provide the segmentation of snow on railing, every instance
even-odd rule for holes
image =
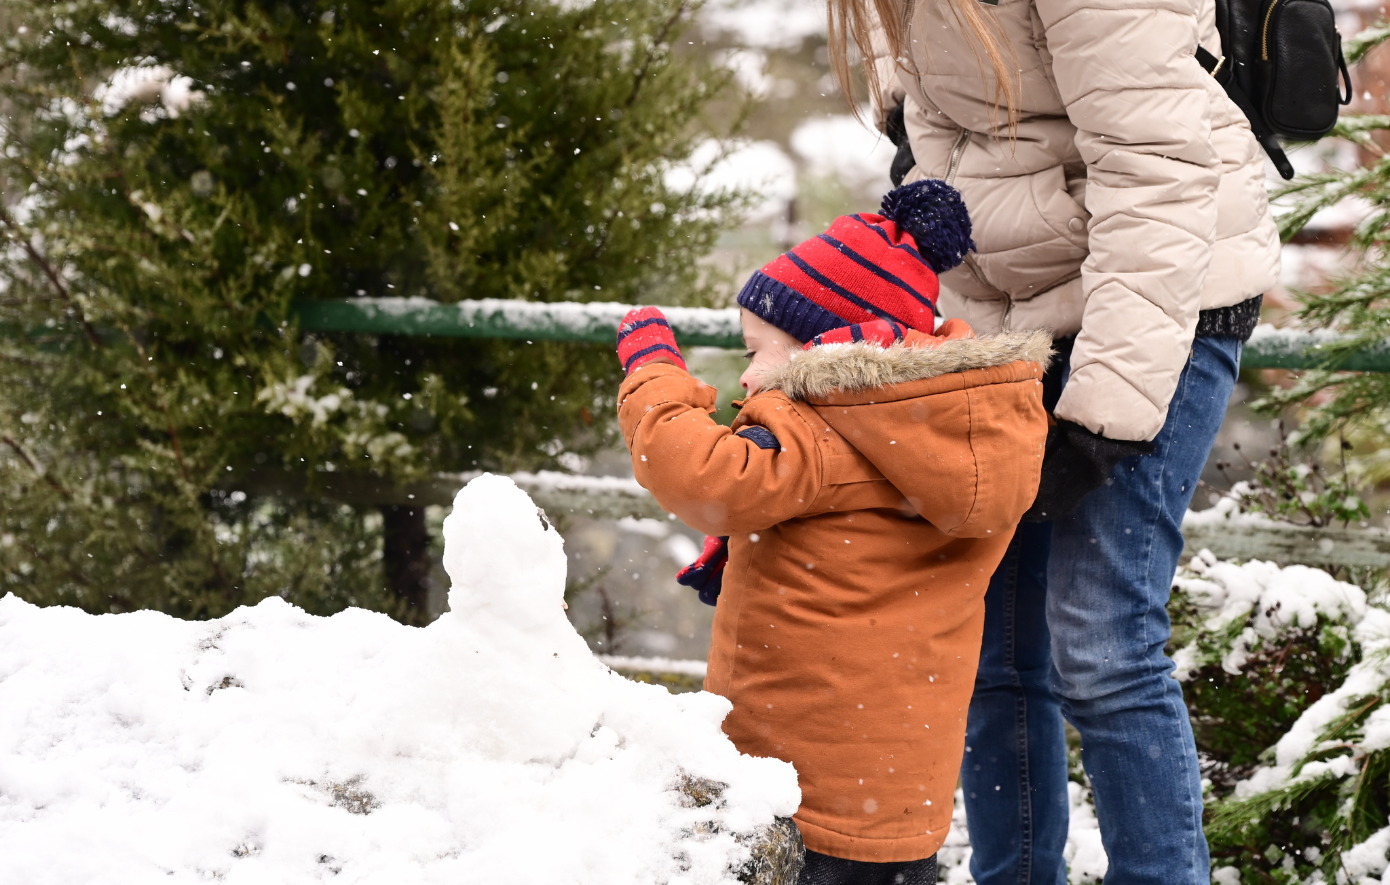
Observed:
[[[360,298],[336,301],[297,301],[294,306],[301,328],[311,331],[458,337],[479,337],[600,343],[613,343],[617,325],[633,305],[609,302],[529,302],[501,299],[466,300],[447,304],[413,296],[409,298]],[[1348,340],[1337,332],[1278,328],[1262,323],[1244,348],[1241,367],[1299,369],[1331,367],[1349,371],[1390,371],[1390,341],[1364,347],[1348,353],[1337,347]],[[743,347],[737,309],[663,307],[680,343],[689,346]]]
[[[456,337],[480,337],[602,343],[613,344],[618,324],[633,305],[609,302],[530,302],[502,299],[467,300],[446,304],[423,298],[358,298],[341,301],[298,301],[294,305],[301,327],[305,330]],[[738,309],[662,307],[680,343],[690,346],[742,347]]]
[[[687,676],[704,678],[707,674],[707,662],[699,660],[685,660],[660,657],[636,657],[617,655],[598,655],[599,660],[612,669],[621,672],[635,672],[646,671],[678,674]]]
[[[1390,565],[1390,534],[1380,529],[1301,526],[1269,519],[1258,514],[1238,513],[1219,506],[1198,512],[1188,511],[1182,525],[1186,554],[1193,555],[1206,548],[1220,559],[1273,561],[1282,564],[1299,563],[1385,568]]]
[[[398,486],[386,479],[367,474],[336,472],[319,472],[308,481],[301,475],[279,470],[260,469],[238,476],[229,474],[219,486],[226,491],[318,498],[354,505],[450,506],[457,492],[481,472],[441,473],[421,482]],[[517,473],[510,477],[544,510],[551,515],[614,519],[625,518],[666,520],[671,518],[647,491],[631,478],[586,476],[549,471]]]
[[[1251,514],[1228,514],[1220,507],[1187,514],[1181,527],[1189,556],[1207,548],[1220,558],[1244,560],[1258,559],[1285,563],[1328,564],[1367,567],[1390,567],[1390,532],[1365,528],[1316,528],[1278,522]],[[440,473],[425,481],[401,487],[368,474],[318,473],[310,484],[294,474],[260,470],[238,478],[223,480],[223,489],[319,498],[357,505],[450,505],[459,489],[479,473]],[[575,475],[551,471],[512,474],[512,479],[548,514],[555,516],[606,519],[674,519],[632,478]]]
[[[1289,369],[1334,368],[1347,371],[1390,371],[1390,341],[1382,341],[1347,352],[1348,336],[1329,330],[1309,330],[1275,327],[1269,324],[1259,324],[1245,346],[1241,363],[1243,368],[1280,368]]]
[[[304,331],[436,337],[483,338],[613,344],[618,323],[633,305],[610,302],[530,302],[502,299],[483,299],[444,303],[422,298],[362,298],[343,300],[298,300],[291,307],[294,319]],[[1324,368],[1346,371],[1390,372],[1390,340],[1354,346],[1349,338],[1333,331],[1278,328],[1262,323],[1243,349],[1241,368],[1298,370]],[[742,349],[738,309],[663,307],[680,345]],[[0,323],[0,337],[51,336],[47,329],[26,330]]]

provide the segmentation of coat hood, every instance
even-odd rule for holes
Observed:
[[[1044,329],[979,337],[951,339],[929,348],[901,343],[885,348],[869,343],[823,345],[795,354],[790,362],[771,373],[760,384],[761,390],[780,390],[790,397],[813,404],[835,392],[860,392],[977,369],[1004,366],[1021,360],[1047,365],[1052,354],[1051,337]]]
[[[861,343],[815,347],[800,354],[760,386],[805,402],[868,462],[862,469],[877,473],[896,487],[912,510],[948,534],[963,537],[983,537],[1010,530],[1033,499],[1040,471],[1046,428],[1039,381],[1052,353],[1050,335],[1034,331],[945,341],[932,348],[897,345],[887,348]]]

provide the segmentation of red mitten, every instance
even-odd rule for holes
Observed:
[[[621,322],[617,334],[617,353],[625,372],[629,374],[641,366],[662,357],[670,359],[683,370],[687,367],[675,340],[671,327],[660,309],[654,306],[631,310]]]
[[[715,606],[722,587],[722,574],[728,560],[728,537],[706,536],[703,549],[696,561],[682,569],[678,574],[676,579],[679,584],[697,589],[700,600],[707,605]]]
[[[813,347],[824,344],[840,344],[866,341],[886,348],[902,340],[909,330],[902,325],[890,320],[878,319],[868,323],[850,325],[830,330],[814,337],[802,347],[807,350]]]

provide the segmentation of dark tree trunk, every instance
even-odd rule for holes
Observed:
[[[428,605],[429,577],[433,566],[429,553],[430,540],[423,506],[382,505],[380,509],[383,519],[383,562],[388,586],[403,603],[402,620],[407,624],[422,625],[431,620]]]

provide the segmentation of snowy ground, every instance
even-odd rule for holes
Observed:
[[[152,612],[96,616],[65,608],[39,609],[8,595],[0,603],[0,883],[272,882],[515,883],[622,885],[729,883],[748,851],[737,839],[793,812],[799,800],[794,773],[786,763],[740,756],[719,730],[728,702],[704,693],[678,695],[622,679],[594,658],[561,611],[565,566],[562,540],[509,479],[484,474],[460,493],[445,528],[451,611],[423,630],[357,609],[319,619],[274,598],[213,622],[185,622]],[[1075,784],[1069,854],[1073,882],[1097,881],[1106,867],[1092,808]],[[970,883],[967,822],[958,796],[955,826],[940,856],[943,882]],[[677,788],[685,777],[727,784],[720,803],[694,808]],[[695,672],[698,663],[647,660],[643,665]]]
[[[1078,783],[1072,782],[1068,785],[1071,810],[1068,838],[1064,853],[1068,868],[1069,885],[1092,885],[1102,880],[1108,867],[1108,861],[1103,849],[1090,791]],[[972,851],[969,840],[968,821],[965,813],[962,792],[957,789],[951,831],[938,854],[938,881],[944,885],[975,885],[969,867]]]
[[[734,839],[793,812],[800,799],[791,765],[739,755],[718,729],[728,702],[707,693],[671,695],[661,688],[625,681],[596,660],[561,611],[566,568],[562,542],[523,492],[505,478],[483,475],[460,492],[445,528],[451,611],[423,630],[401,626],[380,615],[354,609],[329,618],[312,617],[274,598],[214,622],[185,622],[151,612],[96,616],[65,608],[38,609],[8,595],[0,607],[0,883],[307,882],[591,883],[595,885],[728,883],[748,851]],[[690,808],[676,787],[687,776],[728,784],[719,803]]]

